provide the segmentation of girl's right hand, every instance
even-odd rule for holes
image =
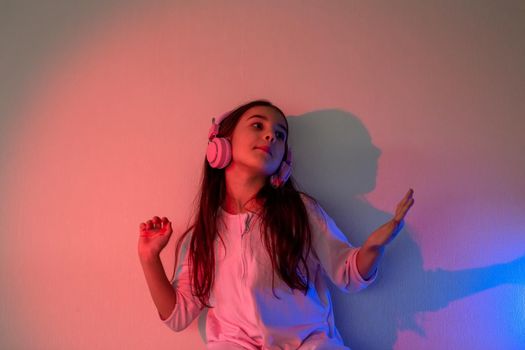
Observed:
[[[139,224],[140,232],[138,246],[138,251],[140,259],[148,259],[159,255],[162,250],[167,244],[172,233],[172,228],[171,223],[165,216],[161,220],[158,216],[154,216],[152,220],[148,220],[145,224],[144,222]]]

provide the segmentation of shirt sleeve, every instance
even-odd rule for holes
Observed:
[[[309,217],[312,233],[312,248],[318,259],[325,273],[334,285],[344,292],[349,293],[357,292],[367,287],[375,281],[378,273],[377,268],[373,274],[367,281],[360,275],[357,268],[357,254],[361,247],[353,247],[344,234],[337,226],[335,222],[323,209],[320,205],[313,203],[310,199],[306,199],[305,204]]]
[[[176,294],[176,303],[172,312],[167,318],[163,320],[159,313],[159,318],[163,323],[174,331],[179,332],[188,327],[195,318],[199,315],[203,308],[201,305],[199,300],[191,293],[191,281],[188,266],[188,245],[189,241],[188,238],[181,248],[181,252],[179,260],[178,269],[172,282],[171,282]],[[191,237],[189,235],[185,237]]]

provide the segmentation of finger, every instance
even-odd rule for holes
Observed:
[[[415,201],[412,197],[404,206],[402,206],[396,214],[396,219],[397,217],[400,221],[401,220],[406,216],[406,214]]]
[[[407,203],[400,203],[397,208],[396,211],[396,217],[402,217],[406,213],[407,207]]]
[[[163,217],[162,220],[162,227],[164,227],[168,225],[169,221],[167,218],[168,217]]]
[[[146,224],[144,223],[140,223],[139,227],[141,231],[142,231],[146,229]]]
[[[153,223],[155,228],[160,228],[161,224],[160,223],[160,218],[158,216],[154,216],[153,219]]]
[[[405,195],[403,199],[398,203],[398,207],[400,207],[402,208],[408,204],[412,198],[413,192],[414,194],[413,189],[409,189],[409,190]]]
[[[402,209],[406,213],[414,203],[416,201],[412,198],[408,200],[405,204]]]
[[[147,229],[151,229],[153,227],[153,223],[152,220],[148,220],[147,223]]]
[[[400,203],[407,203],[405,202],[409,201],[413,194],[413,190],[411,189],[409,189],[409,190],[405,195],[401,201]]]

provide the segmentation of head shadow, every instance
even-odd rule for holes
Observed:
[[[424,270],[421,252],[411,233],[411,226],[406,224],[395,240],[388,245],[379,267],[379,275],[375,282],[363,291],[349,295],[329,284],[333,303],[336,326],[343,338],[346,345],[354,349],[393,349],[399,331],[408,330],[425,337],[424,329],[418,324],[418,313],[438,310],[447,306],[450,302],[505,283],[524,284],[525,257],[512,262],[474,269],[447,271],[441,269]],[[382,152],[374,145],[366,128],[358,118],[350,113],[336,109],[325,109],[288,118],[290,129],[290,146],[294,154],[293,175],[300,189],[312,194],[334,220],[353,246],[361,246],[371,232],[392,218],[395,208],[389,213],[376,209],[362,197],[375,188],[379,158]]]

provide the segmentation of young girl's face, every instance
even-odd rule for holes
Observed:
[[[232,163],[239,165],[243,165],[266,176],[273,174],[278,168],[284,156],[287,136],[287,125],[285,119],[278,111],[271,107],[263,106],[255,106],[246,111],[239,120],[234,130],[231,138],[232,148]]]

